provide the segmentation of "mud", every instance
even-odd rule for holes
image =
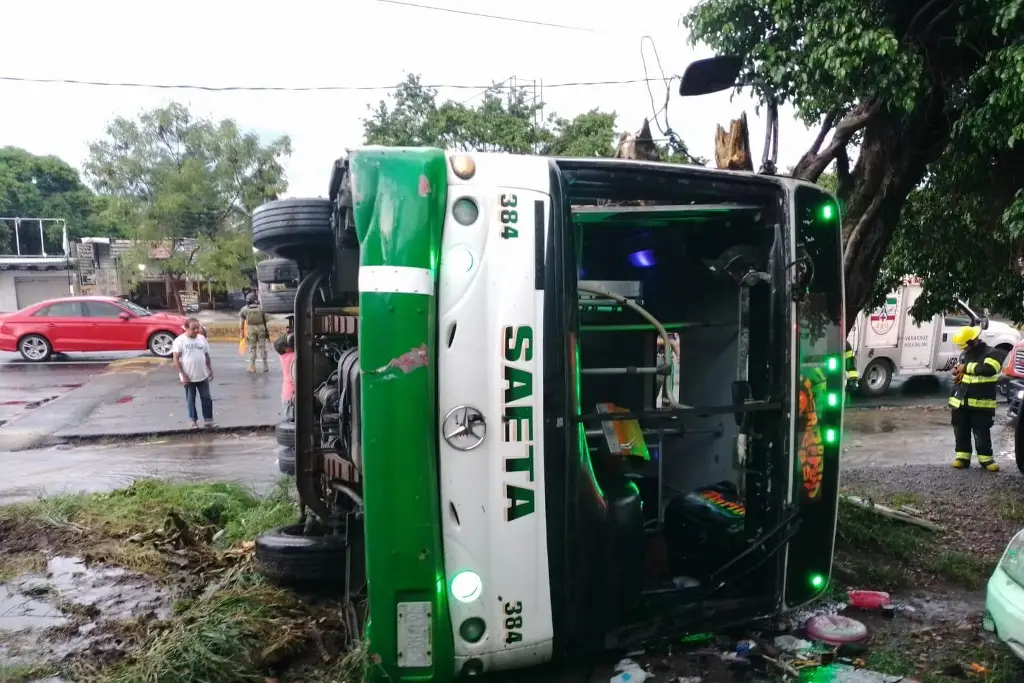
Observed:
[[[9,664],[60,664],[87,653],[93,661],[106,655],[119,656],[124,652],[119,623],[131,620],[163,620],[170,617],[172,600],[170,594],[147,577],[119,568],[101,565],[88,565],[83,559],[64,556],[50,557],[43,572],[25,574],[0,586],[0,661]]]

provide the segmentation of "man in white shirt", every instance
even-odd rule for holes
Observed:
[[[172,359],[179,376],[180,381],[185,388],[186,402],[191,428],[198,429],[198,416],[195,403],[196,395],[199,396],[205,426],[209,428],[213,426],[213,406],[209,383],[213,378],[212,364],[209,352],[209,345],[205,337],[201,334],[202,325],[198,320],[191,318],[187,321],[185,332],[174,340],[172,348]]]

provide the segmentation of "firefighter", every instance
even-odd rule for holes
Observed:
[[[856,356],[851,344],[847,340],[845,348],[845,364],[846,384],[847,392],[854,393],[859,390],[859,375],[856,368]]]
[[[981,328],[976,326],[960,328],[953,336],[953,341],[962,351],[959,362],[953,370],[954,385],[948,402],[951,408],[951,421],[954,431],[956,452],[953,467],[962,470],[970,466],[972,454],[972,431],[979,464],[987,471],[996,472],[1000,469],[993,456],[993,450],[990,430],[994,423],[997,386],[1002,364],[997,357],[998,352],[980,339]]]

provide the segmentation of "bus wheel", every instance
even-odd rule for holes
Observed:
[[[255,541],[255,564],[257,571],[273,582],[286,585],[307,584],[335,590],[344,589],[347,544],[340,535],[332,534],[306,535],[302,524],[294,524],[276,528],[257,537]],[[358,590],[365,582],[365,563],[360,528],[352,544],[352,588]]]
[[[271,201],[256,208],[252,216],[253,243],[256,249],[281,258],[285,258],[311,250],[324,249],[333,249],[335,240],[331,222],[334,207],[330,199],[314,198],[293,198]]]
[[[893,370],[888,360],[880,358],[876,358],[869,363],[862,374],[859,381],[860,390],[865,396],[872,397],[877,397],[882,395],[889,389],[893,376]]]

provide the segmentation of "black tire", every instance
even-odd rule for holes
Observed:
[[[292,422],[280,422],[275,428],[275,437],[279,445],[293,449],[295,445],[295,424]]]
[[[252,215],[253,244],[257,249],[266,253],[285,258],[292,254],[321,249],[332,249],[335,241],[331,225],[333,205],[329,199],[298,198],[271,201],[257,208]]]
[[[296,290],[286,290],[284,291],[272,292],[268,291],[259,293],[259,298],[263,311],[268,314],[293,314],[294,310]]]
[[[18,348],[19,352],[26,361],[33,362],[46,362],[52,357],[53,351],[51,343],[44,336],[33,334],[29,334],[18,340]]]
[[[172,355],[172,346],[173,342],[178,335],[168,330],[164,330],[153,333],[147,343],[149,351],[154,355],[161,358],[170,358]]]
[[[1024,421],[1018,417],[1014,429],[1014,450],[1015,460],[1019,471],[1024,472]]]
[[[271,581],[282,584],[311,584],[315,586],[326,586],[343,587],[345,578],[346,545],[340,536],[304,536],[302,525],[294,524],[271,530],[255,539],[255,568]],[[357,529],[353,540],[352,575],[352,589],[357,592],[365,583],[365,557],[362,540],[362,529]]]
[[[859,379],[860,390],[863,395],[869,397],[877,397],[887,393],[893,378],[893,367],[887,359],[877,357],[868,364]]]
[[[296,471],[294,448],[283,446],[277,450],[277,464],[281,473],[290,476],[294,476]]]
[[[287,284],[299,281],[299,270],[297,264],[293,261],[287,259],[271,258],[260,262],[256,265],[257,271],[257,278],[259,282],[270,284]]]

